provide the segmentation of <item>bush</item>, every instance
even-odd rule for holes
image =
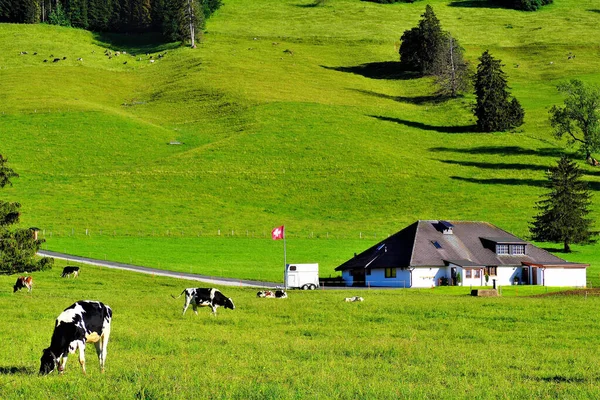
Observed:
[[[535,11],[544,5],[551,4],[554,0],[497,0],[497,4],[498,3],[503,6],[508,8],[512,8],[517,10],[530,11]]]

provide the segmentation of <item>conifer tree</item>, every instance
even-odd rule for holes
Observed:
[[[411,29],[404,32],[401,38],[402,43],[399,50],[401,61],[407,68],[420,71],[424,75],[430,75],[434,73],[436,62],[439,57],[439,52],[444,43],[444,36],[439,19],[436,16],[432,7],[428,4],[417,27]]]
[[[519,102],[514,98],[510,101],[507,82],[500,60],[494,59],[486,50],[479,59],[480,63],[477,68],[477,72],[474,81],[475,93],[477,98],[477,102],[474,109],[474,113],[477,118],[477,124],[478,130],[484,132],[503,131],[517,127],[523,124],[524,112]]]
[[[545,195],[543,199],[537,202],[536,207],[539,211],[530,227],[533,240],[545,242],[563,242],[564,252],[571,252],[570,244],[576,243],[583,244],[594,242],[593,238],[597,233],[591,231],[592,220],[588,218],[591,195],[587,188],[587,184],[581,180],[582,172],[576,165],[565,156],[558,161],[557,166],[551,168],[548,173],[549,185],[550,192]]]

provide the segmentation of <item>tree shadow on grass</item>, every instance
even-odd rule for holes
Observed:
[[[548,167],[541,165],[530,164],[516,163],[501,163],[479,162],[464,161],[446,160],[437,160],[443,163],[483,169],[506,170],[525,170],[540,171],[544,171],[548,170]]]
[[[125,51],[132,55],[150,53],[154,53],[174,49],[180,47],[180,42],[165,42],[164,38],[161,34],[157,33],[131,34],[124,34],[100,32],[95,32],[94,35],[95,44],[109,48],[115,51]]]
[[[596,13],[600,13],[600,9],[588,9],[587,11]]]
[[[399,61],[387,61],[385,62],[377,62],[361,64],[356,66],[351,66],[347,67],[343,66],[335,67],[321,65],[322,68],[342,72],[351,73],[374,79],[399,80],[406,80],[420,78],[420,74],[414,71],[407,71]]]
[[[460,148],[438,147],[430,148],[429,152],[448,152],[466,154],[486,155],[507,156],[516,155],[523,156],[527,155],[534,156],[543,156],[559,158],[561,156],[566,153],[562,149],[558,148],[527,149],[519,146],[478,146],[480,147]]]
[[[492,1],[486,0],[463,0],[461,1],[454,1],[448,4],[450,7],[454,7],[475,8],[504,8]]]
[[[0,369],[0,375],[32,375],[38,372],[34,369],[29,367],[21,366],[1,366]]]
[[[420,96],[409,97],[405,96],[393,96],[375,92],[367,90],[357,89],[350,89],[359,93],[375,97],[387,99],[403,103],[418,105],[432,104],[433,105],[443,103],[453,98],[446,96],[438,96],[434,95]]]
[[[384,121],[392,122],[415,128],[424,130],[429,131],[433,131],[443,133],[449,133],[453,134],[458,133],[470,133],[475,132],[476,125],[459,126],[438,126],[430,125],[419,122],[405,120],[397,118],[388,117],[382,116],[377,116],[371,115],[371,117]]]
[[[502,178],[468,178],[456,176],[450,176],[451,179],[465,182],[481,184],[492,185],[501,185],[520,186],[543,187],[547,188],[549,184],[549,180],[533,179]],[[600,191],[600,183],[596,182],[588,182],[587,183],[590,190],[596,191]]]

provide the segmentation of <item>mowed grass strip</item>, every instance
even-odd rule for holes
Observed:
[[[591,398],[598,397],[598,356],[591,350],[598,345],[598,325],[592,316],[600,312],[600,298],[592,296],[522,297],[507,289],[505,298],[472,298],[465,287],[428,290],[321,290],[312,292],[290,291],[288,299],[257,299],[255,289],[222,286],[221,291],[235,301],[235,311],[220,309],[214,318],[209,309],[200,308],[197,316],[190,310],[181,316],[183,299],[171,299],[186,287],[204,286],[198,283],[84,266],[78,278],[60,278],[61,262],[51,271],[34,274],[34,292],[11,293],[14,276],[0,276],[0,305],[5,312],[0,329],[3,356],[0,365],[0,394],[3,399],[28,397],[107,398],[264,398],[277,399],[314,397],[325,398],[499,398],[564,397]],[[112,307],[114,315],[105,374],[100,374],[93,345],[86,352],[88,376],[82,376],[76,354],[69,357],[65,375],[37,376],[41,351],[48,346],[56,316],[66,307],[80,299],[100,300]],[[366,299],[361,303],[345,303],[343,298],[358,294]],[[523,287],[531,295],[544,290]]]

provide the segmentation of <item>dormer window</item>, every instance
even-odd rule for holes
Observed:
[[[505,244],[496,244],[496,254],[499,255],[508,255],[509,253],[509,245]]]
[[[511,254],[514,255],[524,255],[525,253],[525,245],[512,245],[511,248]]]
[[[454,234],[453,233],[453,224],[447,221],[439,221],[439,223],[443,228],[443,234],[450,235]]]

